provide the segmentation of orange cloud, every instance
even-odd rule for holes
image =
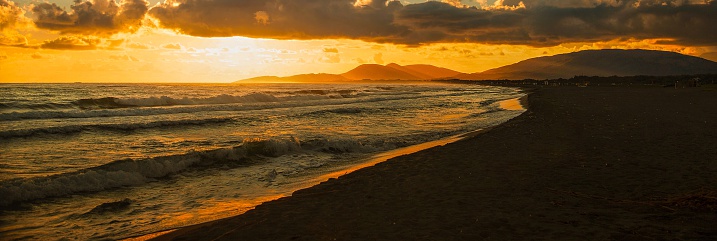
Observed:
[[[102,43],[101,39],[89,37],[65,36],[61,36],[60,38],[54,40],[46,41],[40,45],[41,48],[48,49],[78,50],[92,50],[96,49],[98,44]]]
[[[113,0],[93,0],[85,2],[78,1],[70,7],[72,11],[68,12],[54,3],[39,3],[32,8],[32,12],[36,18],[34,22],[37,27],[43,29],[56,30],[65,33],[93,35],[110,35],[121,32],[134,32],[138,30],[148,10],[148,2],[144,0],[122,0],[119,4]]]
[[[127,47],[133,49],[151,49],[152,47],[150,45],[142,43],[135,42],[131,42],[126,44]]]
[[[31,21],[24,16],[25,12],[22,8],[18,7],[13,1],[0,0],[0,45],[13,46],[25,46],[29,43],[26,37],[18,32],[17,29],[27,26]]]
[[[177,43],[169,43],[161,46],[161,47],[166,49],[181,50],[183,46],[181,44]]]
[[[323,52],[328,53],[339,53],[338,49],[336,48],[325,48],[324,47]]]
[[[13,1],[0,0],[0,31],[13,28],[20,24],[23,24],[27,21],[24,17],[24,11],[20,7],[16,6]]]

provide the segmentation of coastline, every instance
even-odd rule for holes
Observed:
[[[708,224],[717,217],[713,198],[717,185],[711,176],[717,169],[717,141],[717,112],[711,104],[717,101],[716,93],[697,89],[677,90],[649,87],[553,87],[537,89],[528,96],[530,107],[525,113],[496,127],[453,143],[394,158],[303,190],[296,191],[292,196],[265,203],[242,215],[185,228],[160,236],[155,240],[280,239],[317,240],[418,239],[608,239],[623,240],[646,239],[705,239],[717,237],[717,229]]]
[[[299,185],[297,191],[315,186],[327,181],[338,178],[342,176],[364,168],[373,166],[399,156],[408,155],[439,146],[447,145],[465,139],[472,138],[495,127],[496,126],[492,126],[464,133],[446,137],[436,140],[413,145],[379,153],[372,156],[356,162],[352,165],[341,166],[332,170],[327,173],[306,181]],[[141,235],[125,237],[120,240],[131,241],[153,240],[156,238],[163,238],[164,235],[172,235],[172,232],[182,232],[183,229],[190,229],[196,226],[207,225],[227,218],[220,219],[176,228],[169,229]],[[521,90],[525,94],[521,97],[517,98],[500,100],[498,102],[499,108],[507,110],[516,110],[527,111],[527,97],[530,92],[528,88],[521,88],[513,87]],[[275,200],[292,196],[290,195],[275,195],[261,203],[276,201]],[[243,212],[236,215],[241,216]],[[248,210],[254,209],[250,207]]]

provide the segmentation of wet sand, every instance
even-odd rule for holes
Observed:
[[[717,100],[715,88],[678,89],[653,87],[551,87],[537,89],[528,97],[529,109],[523,115],[490,130],[457,142],[394,158],[306,189],[295,192],[292,196],[265,203],[242,215],[186,228],[158,237],[159,240],[526,240],[717,240]]]

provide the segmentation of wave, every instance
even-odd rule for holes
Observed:
[[[202,105],[198,104],[192,105],[172,105],[167,101],[171,99],[175,102],[182,102],[177,99],[156,97],[133,99],[101,99],[94,99],[95,102],[106,102],[110,100],[115,101],[117,106],[127,106],[132,105],[136,108],[111,108],[99,109],[87,108],[80,110],[51,110],[20,112],[0,113],[0,121],[8,121],[36,119],[81,118],[124,116],[141,116],[184,113],[193,113],[205,111],[240,111],[275,108],[312,106],[321,105],[338,105],[359,102],[374,102],[391,100],[414,99],[433,97],[466,95],[462,93],[422,95],[413,93],[399,94],[393,94],[370,96],[363,98],[346,98],[334,96],[316,95],[302,95],[276,96],[263,94],[240,96],[243,98],[236,98],[231,96],[225,97],[216,96],[216,99],[208,98],[204,100],[212,99],[216,103]],[[227,103],[221,104],[219,99],[231,99],[237,101],[242,99],[246,102]],[[154,106],[165,102],[167,105],[160,107]],[[259,106],[255,103],[264,103]],[[93,102],[87,99],[87,103]]]
[[[48,110],[69,109],[74,108],[75,105],[70,103],[47,103],[29,104],[25,104],[13,102],[9,102],[7,103],[0,103],[0,111],[34,110]]]
[[[135,160],[129,159],[120,160],[99,166],[66,173],[42,177],[13,179],[0,182],[0,207],[6,207],[24,202],[53,197],[59,197],[86,192],[95,192],[129,186],[138,186],[154,180],[201,167],[224,166],[235,164],[242,165],[251,164],[250,160],[255,156],[277,157],[292,153],[303,151],[315,151],[331,153],[360,152],[369,152],[377,150],[377,148],[366,146],[356,140],[348,138],[331,139],[327,138],[312,140],[303,143],[297,138],[292,137],[288,138],[252,138],[244,139],[240,145],[234,147],[205,151]]]
[[[162,127],[170,127],[190,125],[199,125],[230,122],[235,119],[227,117],[228,118],[219,118],[197,119],[162,121],[157,121],[145,123],[129,123],[95,124],[58,126],[50,127],[44,127],[28,129],[4,130],[0,132],[0,139],[5,139],[23,137],[29,137],[38,135],[53,134],[72,134],[90,130],[128,131]]]
[[[245,95],[236,95],[223,94],[211,97],[191,98],[187,97],[177,98],[166,96],[138,98],[121,98],[109,97],[93,99],[81,99],[72,103],[82,109],[106,109],[136,107],[178,106],[179,105],[203,105],[222,104],[245,103],[277,102],[303,100],[311,100],[335,98],[349,98],[355,96],[355,91],[349,90],[302,90],[300,91],[294,91],[286,93],[276,93],[272,94],[264,93],[253,93]]]
[[[140,107],[161,106],[188,105],[220,104],[239,103],[273,102],[281,101],[281,99],[269,94],[261,93],[254,93],[242,96],[236,96],[225,94],[212,97],[202,98],[190,98],[186,97],[182,98],[174,98],[166,96],[141,98],[131,98],[121,99],[113,98],[115,103],[121,106],[131,106]]]
[[[90,98],[86,99],[80,99],[71,103],[81,109],[106,109],[121,108],[132,107],[135,105],[127,104],[123,104],[117,101],[121,100],[114,97],[107,97],[103,98],[99,98],[95,99]]]

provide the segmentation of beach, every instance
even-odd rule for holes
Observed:
[[[713,88],[611,87],[537,87],[527,98],[527,111],[510,121],[461,141],[394,158],[294,193],[290,196],[267,202],[241,215],[183,228],[156,238],[162,240],[556,240],[717,240],[717,151],[717,91]]]

